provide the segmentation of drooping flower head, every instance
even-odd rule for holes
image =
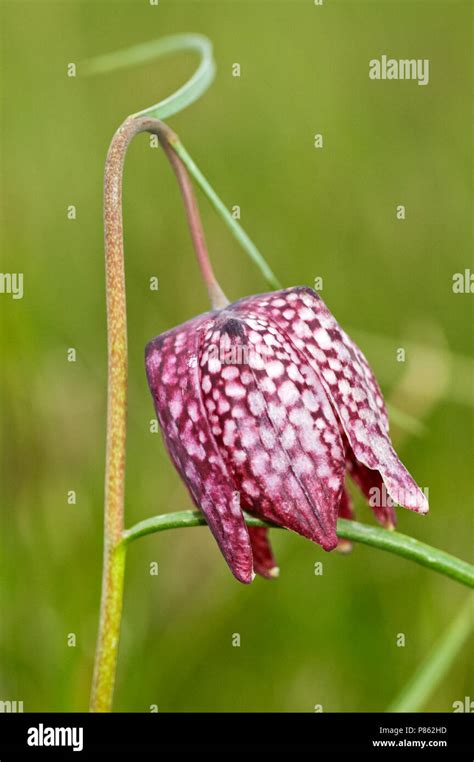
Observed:
[[[235,577],[243,582],[251,582],[255,572],[271,578],[277,571],[265,528],[247,527],[242,510],[307,537],[329,551],[337,546],[336,524],[338,516],[353,517],[352,505],[344,482],[347,471],[366,496],[380,495],[381,499],[373,501],[376,518],[387,527],[395,523],[394,503],[424,514],[429,510],[426,498],[396,455],[388,435],[388,420],[380,388],[362,352],[341,328],[319,296],[311,288],[299,287],[244,298],[219,310],[206,313],[153,339],[146,347],[147,377],[166,446],[197,507],[202,511]]]

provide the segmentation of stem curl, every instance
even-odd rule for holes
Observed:
[[[86,60],[80,66],[81,73],[86,76],[111,72],[120,69],[149,62],[159,57],[179,52],[191,51],[199,53],[200,61],[198,67],[189,80],[172,94],[163,100],[132,115],[134,117],[146,116],[158,119],[164,119],[183,110],[202,96],[214,79],[215,73],[212,44],[209,39],[202,35],[196,34],[180,34],[153,40],[124,49]]]

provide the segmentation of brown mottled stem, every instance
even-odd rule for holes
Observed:
[[[229,302],[216,279],[210,262],[197,203],[186,167],[173,148],[173,144],[179,143],[178,139],[171,129],[159,121],[159,127],[157,133],[161,144],[174,170],[182,194],[191,235],[203,279],[206,285],[211,303],[213,308],[217,309],[227,306]]]
[[[210,264],[197,206],[186,170],[181,161],[169,147],[169,141],[178,138],[161,122],[155,119],[128,117],[114,135],[107,156],[104,181],[104,217],[105,239],[108,348],[108,386],[104,526],[104,549],[101,606],[90,709],[96,712],[111,711],[116,669],[122,607],[126,548],[121,542],[124,520],[127,392],[128,356],[122,206],[122,183],[124,163],[127,149],[132,139],[141,132],[150,132],[157,135],[176,174],[184,200],[187,217],[199,263],[213,307],[220,307],[228,303],[215,278]]]
[[[127,388],[127,337],[122,208],[122,182],[124,161],[128,145],[134,136],[141,131],[139,123],[127,118],[113,137],[106,160],[104,183],[104,218],[105,240],[108,350],[108,386],[104,524],[104,547],[102,588],[99,630],[96,650],[90,710],[96,712],[110,711],[113,697],[123,596],[125,553],[118,553],[118,543],[123,530],[124,514]]]

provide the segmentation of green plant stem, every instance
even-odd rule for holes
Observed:
[[[122,542],[112,547],[106,541],[106,548],[103,569],[101,610],[99,632],[95,656],[94,674],[90,704],[90,712],[107,712],[111,711],[113,699],[123,601],[123,594],[126,552],[126,548]]]
[[[341,538],[358,542],[390,552],[415,562],[470,587],[474,587],[474,566],[447,553],[403,534],[339,518],[337,526],[337,534]],[[160,515],[141,521],[123,532],[122,538],[125,545],[138,538],[149,534],[175,528],[195,527],[206,523],[202,514],[194,509]],[[246,523],[250,526],[263,526],[278,528],[269,523],[244,513]]]
[[[389,712],[414,712],[419,711],[428,697],[447,673],[457,654],[467,639],[471,631],[473,622],[473,601],[470,595],[465,604],[446,632],[435,646],[425,661],[415,673],[413,677],[403,689],[399,696],[394,700],[387,710]]]

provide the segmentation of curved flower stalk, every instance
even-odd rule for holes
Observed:
[[[388,421],[380,389],[361,351],[344,332],[317,294],[310,288],[298,287],[242,299],[221,309],[200,316],[152,340],[146,348],[146,364],[148,380],[167,448],[197,507],[201,509],[235,577],[242,582],[251,583],[255,572],[270,578],[278,575],[265,528],[246,528],[242,510],[307,537],[329,551],[338,545],[336,526],[338,517],[352,517],[352,506],[344,483],[346,467],[367,497],[373,488],[380,493],[375,515],[383,525],[395,525],[394,502],[424,514],[429,510],[426,498],[398,458],[388,436]],[[391,501],[388,506],[383,498],[383,484]]]

